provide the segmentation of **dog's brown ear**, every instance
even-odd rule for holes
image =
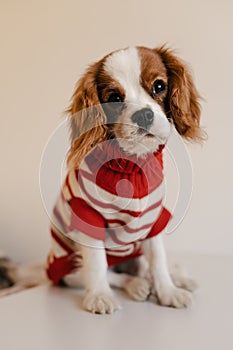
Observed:
[[[68,168],[77,168],[82,160],[93,148],[96,144],[102,141],[106,138],[106,117],[98,98],[96,83],[96,76],[98,68],[98,62],[89,68],[84,76],[79,81],[73,95],[71,105],[67,111],[70,116],[70,132],[71,146],[68,155],[67,162]]]
[[[164,47],[155,49],[155,52],[159,54],[167,70],[168,80],[168,90],[165,103],[167,117],[173,122],[175,127],[180,135],[190,140],[200,141],[204,139],[204,134],[200,127],[200,106],[199,101],[201,98],[194,84],[192,77],[184,63],[174,55],[172,51]]]

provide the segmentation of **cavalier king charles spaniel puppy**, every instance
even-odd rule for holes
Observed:
[[[131,47],[110,53],[98,62],[90,66],[78,83],[68,110],[71,134],[71,144],[67,160],[68,172],[54,208],[51,223],[52,246],[47,261],[47,275],[54,284],[59,285],[77,286],[81,285],[86,288],[82,307],[93,313],[110,313],[120,308],[111,286],[125,289],[132,299],[140,301],[146,300],[150,294],[154,294],[161,305],[178,308],[187,307],[191,301],[191,292],[195,286],[194,280],[175,271],[169,271],[162,240],[162,235],[171,217],[171,213],[163,206],[164,192],[163,161],[163,150],[173,127],[184,138],[190,140],[201,140],[199,96],[187,67],[172,51],[164,47],[152,49],[144,47]]]

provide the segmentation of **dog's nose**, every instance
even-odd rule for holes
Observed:
[[[138,125],[140,127],[146,129],[151,125],[154,119],[154,114],[152,110],[148,108],[144,108],[140,110],[135,112],[132,116],[132,121]]]

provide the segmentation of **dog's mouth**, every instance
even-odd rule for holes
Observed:
[[[156,136],[151,133],[146,129],[139,127],[137,130],[137,135],[139,136],[151,138]]]

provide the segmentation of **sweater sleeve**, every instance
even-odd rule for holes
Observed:
[[[164,207],[163,207],[159,216],[152,228],[148,235],[147,235],[146,239],[149,238],[153,237],[162,232],[165,228],[171,219],[172,218],[172,214]]]
[[[71,216],[70,230],[76,229],[81,232],[95,239],[105,241],[106,230],[105,229],[106,225],[105,220],[101,214],[86,203],[83,199],[77,197],[73,197],[69,202],[72,211]]]

